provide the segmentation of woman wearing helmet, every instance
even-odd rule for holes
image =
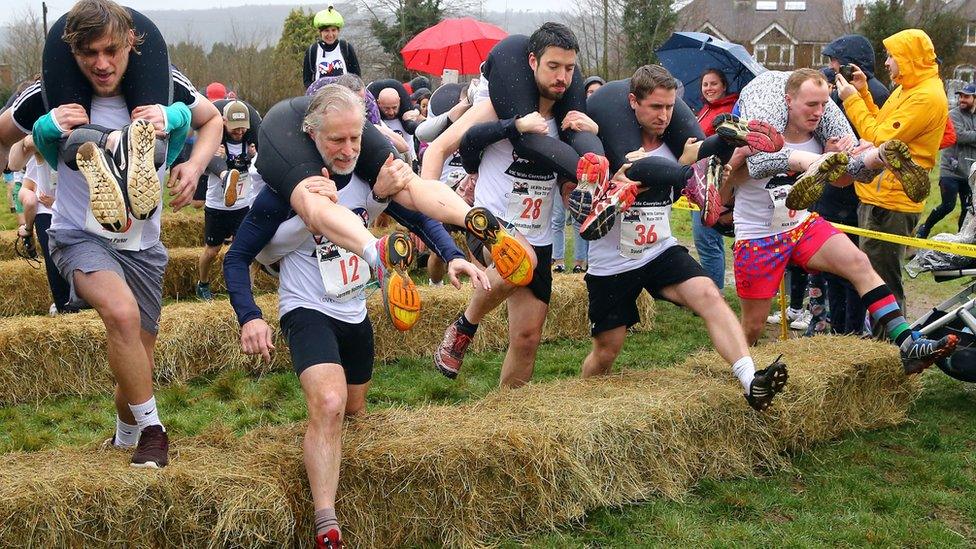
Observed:
[[[326,76],[339,76],[346,73],[361,75],[359,63],[353,46],[345,40],[339,38],[340,31],[344,25],[343,17],[331,5],[325,10],[319,11],[314,18],[314,24],[319,32],[319,39],[308,48],[305,55],[303,66],[303,80],[306,88],[319,78]]]

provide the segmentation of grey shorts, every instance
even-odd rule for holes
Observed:
[[[86,273],[110,271],[120,276],[131,290],[139,308],[142,329],[154,335],[158,332],[158,326],[161,313],[163,276],[168,257],[165,247],[160,243],[141,251],[122,251],[111,247],[108,240],[81,230],[48,230],[50,241],[50,253],[59,271],[71,287],[69,304],[80,307],[89,306],[75,293],[73,273],[79,271]]]

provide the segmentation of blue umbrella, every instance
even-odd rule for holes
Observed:
[[[756,76],[766,71],[741,45],[720,40],[706,33],[690,32],[675,32],[656,52],[660,61],[685,88],[684,100],[695,112],[702,107],[701,88],[701,74],[709,68],[719,69],[726,75],[729,85],[726,93],[737,93]]]

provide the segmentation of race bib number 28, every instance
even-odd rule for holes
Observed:
[[[508,220],[525,235],[538,234],[551,224],[552,201],[550,197],[553,184],[551,180],[535,182],[516,181],[512,191],[509,195],[507,213]]]

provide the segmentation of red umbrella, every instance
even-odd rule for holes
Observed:
[[[467,17],[455,19],[446,19],[418,34],[405,45],[401,51],[406,69],[418,71],[440,76],[444,69],[456,69],[461,74],[478,74],[479,67],[495,44],[507,36],[506,32],[496,26]]]

